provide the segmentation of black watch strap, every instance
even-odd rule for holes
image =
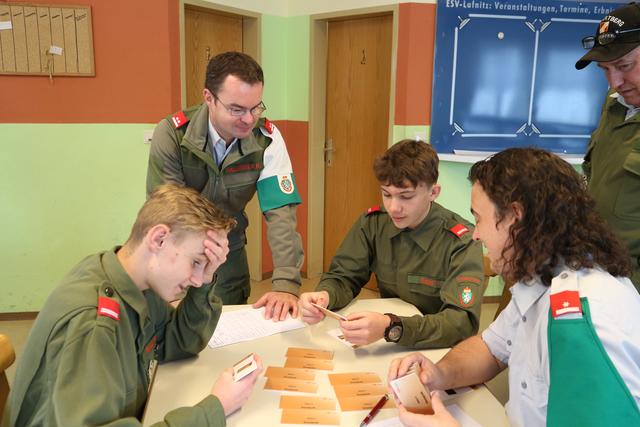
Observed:
[[[401,319],[396,315],[392,313],[385,313],[385,315],[389,317],[391,321],[389,325],[384,332],[384,337],[387,342],[392,342],[397,343],[401,339],[403,332],[403,325]]]

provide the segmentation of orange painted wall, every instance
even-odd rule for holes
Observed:
[[[288,152],[291,159],[294,172],[299,193],[302,199],[302,204],[297,207],[297,217],[298,221],[297,228],[302,237],[303,247],[306,253],[307,241],[308,196],[308,122],[304,121],[279,120],[275,122],[281,132],[286,143]],[[269,273],[273,271],[273,262],[267,239],[266,230],[266,224],[263,219],[262,258],[262,269],[263,273]],[[306,271],[307,267],[306,258],[301,270]]]
[[[92,12],[95,77],[55,77],[51,83],[47,76],[0,76],[0,123],[155,123],[161,118],[180,108],[180,94],[178,0],[159,1],[155,0],[57,0],[53,1],[29,2],[29,4],[90,5]]]
[[[431,111],[434,47],[436,12],[436,4],[403,3],[399,5],[399,21],[397,55],[396,100],[394,121],[396,125],[423,125],[431,123]]]

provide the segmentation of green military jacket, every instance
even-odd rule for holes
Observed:
[[[2,423],[2,427],[45,426],[75,427],[84,426],[138,426],[146,404],[153,360],[163,362],[197,355],[206,345],[213,333],[221,313],[221,303],[213,294],[211,284],[190,289],[178,308],[174,309],[151,291],[140,292],[116,258],[115,249],[85,258],[67,275],[46,301],[33,326],[17,368],[16,375]],[[222,405],[215,396],[209,395],[193,407],[177,409],[167,414],[164,421],[155,426],[224,426],[226,422]],[[117,306],[107,311],[98,303],[101,296]]]
[[[472,240],[472,226],[461,217],[434,202],[425,220],[415,229],[397,229],[384,209],[374,209],[359,218],[345,238],[334,257],[328,272],[324,273],[316,289],[327,291],[330,297],[329,309],[340,309],[348,304],[368,281],[372,272],[376,276],[381,298],[397,297],[416,306],[423,316],[401,317],[403,325],[403,334],[398,344],[415,348],[448,347],[477,332],[482,301],[483,259],[481,244]]]
[[[267,238],[272,252],[274,267],[273,276],[274,290],[298,295],[301,282],[300,271],[304,258],[301,238],[296,229],[296,205],[301,202],[285,143],[277,127],[265,119],[260,119],[249,137],[237,141],[219,167],[214,160],[212,144],[209,137],[209,117],[207,104],[201,104],[164,119],[155,127],[150,150],[146,187],[148,196],[157,186],[169,181],[194,188],[220,208],[235,218],[238,225],[228,234],[230,251],[242,248],[246,242],[245,231],[249,223],[244,212],[245,207],[257,191],[259,202],[267,224]]]
[[[596,208],[626,245],[630,253],[634,270],[631,279],[637,289],[640,290],[640,113],[625,121],[626,108],[610,93],[606,99],[598,127],[592,135],[583,164],[583,169],[588,181],[589,190],[596,202]]]

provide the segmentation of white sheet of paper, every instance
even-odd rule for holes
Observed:
[[[284,321],[274,322],[270,319],[264,319],[264,315],[265,307],[258,309],[248,308],[227,312],[223,312],[213,335],[209,342],[209,347],[215,348],[240,342],[247,341],[271,335],[305,327],[306,325],[302,320],[291,318],[289,314]]]
[[[465,412],[456,404],[452,404],[446,406],[448,410],[455,419],[464,427],[481,427],[481,425],[472,418]],[[370,427],[403,427],[403,425],[400,421],[399,416],[379,421],[374,421],[368,425]]]
[[[7,30],[12,29],[12,21],[0,21],[0,30]]]

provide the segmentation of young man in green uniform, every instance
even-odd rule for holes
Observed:
[[[624,246],[596,211],[594,201],[584,187],[582,177],[564,160],[543,150],[531,148],[511,148],[475,164],[468,174],[472,183],[471,208],[477,224],[473,236],[485,245],[492,269],[515,284],[510,288],[512,298],[509,304],[485,331],[460,343],[435,364],[419,353],[393,361],[389,370],[389,381],[406,374],[412,365],[419,366],[421,380],[433,391],[442,390],[485,382],[509,366],[509,400],[505,408],[510,424],[515,427],[614,426],[640,426],[640,327],[640,296],[627,276],[631,273],[631,266]],[[404,424],[416,427],[459,426],[435,394],[434,399],[435,415],[429,416],[410,413],[399,404],[400,418]]]
[[[577,70],[585,67],[594,60],[604,72],[610,87],[604,103],[598,127],[592,135],[583,164],[583,169],[588,181],[589,189],[596,202],[598,211],[608,222],[625,243],[630,253],[634,270],[631,278],[636,288],[640,291],[640,114],[640,59],[640,4],[632,3],[615,10],[603,18],[598,27],[596,35],[583,39],[583,47],[590,49],[576,64]]]
[[[415,348],[448,347],[477,332],[482,298],[483,260],[481,246],[471,239],[472,226],[461,217],[436,203],[441,188],[438,182],[438,157],[430,145],[420,141],[404,140],[391,147],[374,162],[374,173],[381,186],[384,208],[372,207],[357,220],[334,256],[329,271],[324,273],[315,292],[301,294],[300,302],[303,319],[309,323],[316,323],[325,316],[312,303],[333,309],[341,309],[355,298],[374,272],[382,298],[396,297],[415,305],[423,314],[410,317],[401,317],[391,313],[364,312],[352,313],[340,325],[346,338],[353,344],[364,345],[384,338],[388,341]]]
[[[284,140],[276,126],[268,120],[260,118],[266,108],[262,100],[264,80],[262,69],[251,57],[239,52],[226,52],[211,59],[208,65],[203,95],[204,103],[179,112],[163,120],[157,125],[152,139],[147,176],[147,194],[151,192],[159,185],[166,182],[174,182],[194,188],[235,219],[238,225],[229,233],[229,255],[226,263],[218,269],[215,292],[225,304],[246,304],[250,291],[250,279],[245,245],[248,222],[244,209],[257,190],[260,206],[267,223],[267,236],[273,257],[274,269],[272,278],[273,289],[256,302],[255,308],[265,306],[265,317],[283,321],[289,312],[297,317],[297,297],[301,283],[300,270],[303,260],[303,253],[300,235],[296,231],[296,206],[301,202]]]
[[[140,426],[157,360],[163,362],[197,355],[206,345],[213,333],[221,313],[221,302],[213,293],[214,272],[225,261],[228,251],[227,234],[235,222],[192,189],[164,184],[153,192],[138,214],[130,236],[124,245],[85,258],[66,276],[44,304],[33,326],[21,358],[2,423],[2,427],[45,426]],[[157,426],[225,426],[225,417],[242,406],[250,394],[261,368],[238,382],[234,382],[231,369],[226,369],[214,384],[210,394],[193,407],[174,410]],[[168,303],[184,296],[176,310]]]

